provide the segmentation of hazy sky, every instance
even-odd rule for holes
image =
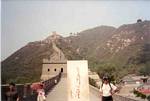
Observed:
[[[28,1],[23,0],[19,1],[20,0],[8,0],[4,1],[4,0],[2,2],[1,10],[2,28],[1,38],[2,43],[1,50],[1,59],[3,60],[9,56],[14,52],[30,42],[38,40],[42,40],[48,36],[49,36],[52,31],[55,31],[59,33],[64,36],[68,36],[70,32],[79,32],[86,29],[102,25],[107,25],[117,27],[123,24],[134,23],[135,23],[138,18],[140,18],[144,20],[150,20],[150,12],[149,14],[150,6],[150,2],[146,1],[133,1],[135,0],[131,1],[130,0],[126,1],[117,1],[113,0],[109,1],[94,1],[90,0],[84,1],[77,0],[79,1],[69,1],[61,0],[57,1],[43,0],[26,0]]]

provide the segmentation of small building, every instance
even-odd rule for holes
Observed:
[[[142,77],[141,80],[144,82],[142,83],[147,83],[148,81],[148,77],[144,77],[146,76]]]
[[[136,76],[138,75],[130,74],[132,75],[125,76],[122,80],[124,84],[142,84],[147,82],[148,81],[148,77],[140,76]]]
[[[141,23],[142,21],[142,19],[139,19],[138,18],[137,23]]]

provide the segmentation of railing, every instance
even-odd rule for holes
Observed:
[[[48,80],[42,82],[44,85],[44,87],[46,94],[50,91],[50,89],[54,86],[60,81],[61,75],[61,73],[58,74],[58,75]],[[56,82],[57,80],[57,83]]]
[[[27,84],[16,84],[16,86],[19,96],[21,100],[22,101],[36,101],[37,99],[37,94],[35,90],[34,92],[31,88],[31,84],[29,83]],[[48,80],[42,82],[44,85],[44,87],[46,94],[60,81],[61,75],[61,73],[58,74],[58,75]],[[7,85],[1,85],[1,95],[2,101],[6,101],[5,95],[8,90],[9,90],[9,86]],[[57,83],[56,82],[57,80]]]

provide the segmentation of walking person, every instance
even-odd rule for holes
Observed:
[[[102,97],[102,101],[113,101],[113,99],[112,95],[117,91],[117,87],[111,83],[110,82],[109,77],[108,76],[104,76],[103,79],[102,84],[99,91],[100,91],[100,93]]]
[[[8,93],[7,91],[5,95],[6,101],[19,101],[19,96],[16,88],[15,83],[11,82],[10,84],[9,82],[9,89]]]
[[[37,101],[46,101],[46,98],[44,89],[43,84],[40,84],[40,88],[36,91],[38,92]]]

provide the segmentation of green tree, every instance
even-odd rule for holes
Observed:
[[[104,75],[108,75],[110,77],[111,81],[114,81],[118,79],[118,73],[116,72],[120,69],[114,64],[110,63],[105,63],[107,64],[99,64],[98,67],[97,72],[101,79]]]
[[[148,97],[147,95],[147,100],[150,101],[150,94]]]
[[[93,79],[89,77],[89,81],[90,85],[91,85],[95,87],[97,87],[97,85],[94,79]]]
[[[137,58],[138,63],[146,63],[150,61],[150,44],[145,44],[142,48],[141,52]]]
[[[150,62],[147,62],[144,67],[142,67],[139,71],[141,75],[146,75],[144,76],[149,75],[150,75]]]

